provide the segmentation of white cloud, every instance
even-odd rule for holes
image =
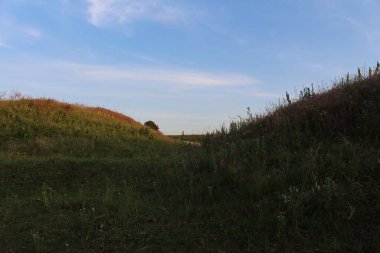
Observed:
[[[183,19],[184,13],[182,9],[165,3],[161,0],[86,0],[89,5],[88,9],[89,21],[94,25],[99,27],[111,23],[124,23],[133,21],[139,19],[151,20],[161,22],[169,22]]]

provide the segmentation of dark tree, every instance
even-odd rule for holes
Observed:
[[[158,125],[152,121],[148,121],[144,123],[144,125],[154,130],[158,131],[159,129]]]

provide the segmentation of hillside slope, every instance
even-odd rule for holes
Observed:
[[[379,240],[380,236],[380,168],[380,74],[365,77],[359,76],[344,80],[327,90],[316,92],[311,88],[305,88],[297,100],[285,100],[283,105],[278,106],[265,115],[251,116],[247,119],[231,123],[230,128],[216,132],[204,140],[205,153],[203,163],[212,171],[223,171],[223,176],[228,178],[229,185],[215,185],[214,198],[232,195],[236,207],[228,208],[233,216],[244,217],[241,221],[236,221],[236,229],[242,233],[236,238],[243,238],[249,234],[252,239],[246,238],[240,250],[245,251],[249,245],[259,252],[380,252]],[[265,244],[257,243],[256,239],[266,240]]]
[[[306,92],[302,92],[299,99],[293,103],[291,101],[286,105],[279,106],[273,111],[267,115],[253,119],[245,126],[241,130],[246,138],[253,138],[270,134],[295,138],[292,134],[296,132],[302,134],[302,138],[306,137],[322,140],[338,138],[343,136],[357,140],[361,139],[364,140],[379,141],[380,119],[380,75],[372,77],[343,81],[331,89],[320,92],[315,92],[309,88],[305,88]]]
[[[73,105],[56,101],[51,99],[20,99],[16,100],[0,100],[0,140],[2,140],[0,146],[0,152],[4,152],[8,154],[30,155],[45,156],[54,154],[76,156],[90,156],[98,153],[116,156],[120,155],[128,157],[128,153],[135,153],[134,149],[147,145],[153,141],[166,141],[170,140],[159,132],[150,129],[130,118],[122,114],[118,113],[99,107],[95,108],[78,105]]]

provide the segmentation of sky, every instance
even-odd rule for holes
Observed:
[[[281,102],[287,91],[294,98],[303,87],[310,85],[325,87],[348,72],[354,73],[358,67],[367,68],[376,64],[380,57],[380,0],[154,0],[0,0],[0,91],[9,95],[15,92],[35,98],[45,97],[67,102],[103,107],[123,113],[141,122],[153,120],[164,134],[188,134],[205,133],[219,128],[240,116],[244,117],[249,106],[253,113],[262,113]]]

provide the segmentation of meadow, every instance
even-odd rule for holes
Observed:
[[[380,75],[379,66],[373,71],[359,70],[357,75],[348,75],[332,84],[329,89],[315,90],[313,86],[304,88],[296,100],[286,96],[283,102],[262,115],[253,115],[249,110],[247,116],[217,131],[200,136],[178,136],[171,138],[148,128],[128,117],[105,109],[68,104],[49,99],[14,98],[0,100],[0,252],[277,252],[380,252]]]

